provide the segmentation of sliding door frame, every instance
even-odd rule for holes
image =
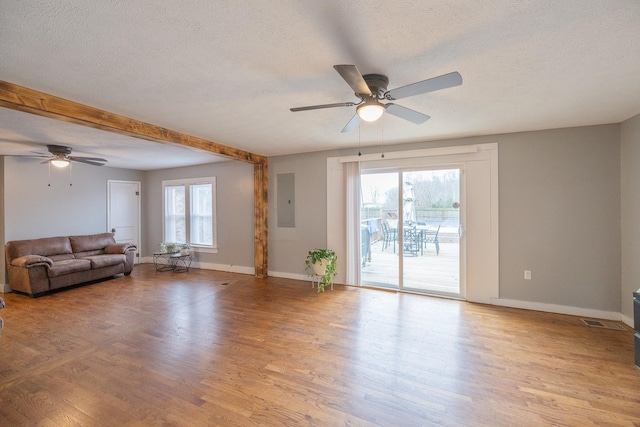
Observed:
[[[467,300],[491,304],[494,299],[499,298],[499,256],[498,203],[498,143],[483,144],[404,151],[386,152],[383,160],[379,154],[370,154],[327,158],[327,182],[332,191],[327,193],[327,245],[336,251],[338,259],[347,260],[345,235],[347,230],[345,208],[346,203],[344,163],[359,162],[363,169],[375,168],[411,167],[417,165],[427,156],[436,167],[440,164],[463,164],[466,176],[466,198],[467,212],[465,236],[467,240],[466,249],[466,283],[465,292]],[[347,279],[347,267],[344,262],[338,264],[336,282],[351,285],[358,284]]]

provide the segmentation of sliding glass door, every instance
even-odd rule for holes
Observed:
[[[360,224],[362,249],[361,284],[378,287],[399,288],[399,268],[400,259],[397,255],[401,253],[400,248],[401,243],[398,238],[398,228],[399,178],[401,174],[397,172],[361,173],[361,220]]]
[[[455,297],[465,297],[461,283],[461,239],[463,208],[461,201],[461,167],[447,167],[438,169],[386,170],[364,170],[361,175],[361,238],[362,248],[361,283],[365,285]]]

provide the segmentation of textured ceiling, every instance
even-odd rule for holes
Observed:
[[[389,144],[511,132],[620,122],[640,113],[640,4],[637,0],[459,1],[326,1],[274,0],[267,2],[194,0],[186,3],[166,0],[89,2],[82,0],[0,0],[0,79],[9,82],[226,145],[268,156],[357,146],[360,133],[361,145]],[[0,154],[23,154],[49,143],[74,146],[74,154],[106,157],[111,166],[151,169],[211,162],[214,156],[198,151],[135,139],[0,108]],[[355,112],[355,106],[293,113],[290,107],[358,100],[332,66],[336,64],[355,64],[361,72],[388,75],[390,89],[457,70],[465,80],[461,86],[404,99],[399,104],[432,116],[421,126],[390,116],[346,135],[340,132]]]

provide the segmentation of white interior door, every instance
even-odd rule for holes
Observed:
[[[135,259],[135,263],[138,264],[140,259],[139,255],[141,250],[140,243],[140,182],[108,180],[108,198],[107,229],[113,233],[117,242],[129,242],[135,244],[137,248]]]

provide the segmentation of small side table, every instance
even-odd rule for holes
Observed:
[[[187,254],[183,255],[178,253],[153,252],[154,260],[154,264],[156,271],[160,272],[164,271],[183,272],[187,272],[189,271],[192,260],[191,254]]]

